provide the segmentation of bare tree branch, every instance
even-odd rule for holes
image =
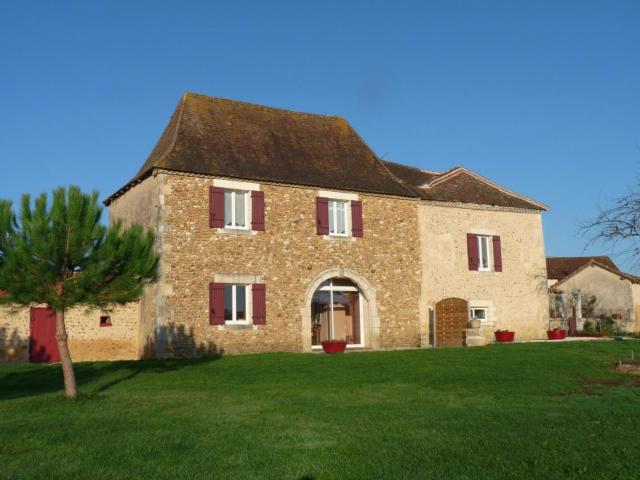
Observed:
[[[611,207],[599,207],[599,213],[593,220],[582,223],[579,228],[580,233],[588,239],[585,248],[598,244],[609,244],[615,247],[620,245],[624,248],[618,252],[630,259],[635,267],[640,267],[640,182],[628,190],[626,194],[616,200]]]

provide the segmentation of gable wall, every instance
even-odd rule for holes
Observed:
[[[109,206],[109,219],[111,224],[116,220],[121,220],[125,228],[133,223],[137,223],[145,228],[153,230],[155,237],[157,251],[162,251],[163,216],[163,187],[156,175],[151,175],[116,199]],[[163,297],[161,293],[163,284],[163,273],[164,263],[161,255],[159,270],[159,281],[147,287],[138,302],[139,306],[138,310],[139,314],[136,333],[138,340],[138,346],[139,356],[150,356],[151,344],[153,343],[156,318],[164,309]]]

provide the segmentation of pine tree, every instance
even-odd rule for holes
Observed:
[[[46,194],[42,194],[32,203],[29,195],[23,195],[19,215],[14,214],[11,201],[0,200],[0,290],[5,292],[0,298],[0,305],[22,305],[45,304],[56,312],[56,336],[64,377],[65,393],[68,398],[76,398],[77,390],[72,361],[68,347],[65,319],[65,310],[78,306],[103,309],[137,300],[141,295],[145,286],[156,279],[159,255],[154,251],[154,234],[135,224],[125,229],[119,221],[108,227],[101,224],[102,207],[98,202],[98,193],[85,194],[76,186],[54,189],[50,205]]]

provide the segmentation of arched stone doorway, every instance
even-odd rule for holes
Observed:
[[[466,300],[458,298],[446,298],[436,304],[435,313],[435,347],[446,347],[465,346],[466,332],[469,319],[468,304]]]
[[[379,344],[379,323],[376,304],[375,291],[367,281],[360,275],[348,269],[339,268],[325,271],[316,277],[310,284],[306,292],[304,306],[301,311],[302,323],[302,342],[304,351],[311,351],[316,348],[321,348],[321,341],[329,338],[340,339],[346,339],[349,343],[349,348],[377,348]]]

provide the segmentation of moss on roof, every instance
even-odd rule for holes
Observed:
[[[135,177],[121,189],[105,200],[106,205],[157,169],[225,177],[417,198],[450,202],[473,203],[500,206],[539,209],[541,205],[496,186],[467,171],[459,172],[451,171],[439,174],[392,162],[381,161],[343,117],[304,113],[185,92],[157,144]]]

